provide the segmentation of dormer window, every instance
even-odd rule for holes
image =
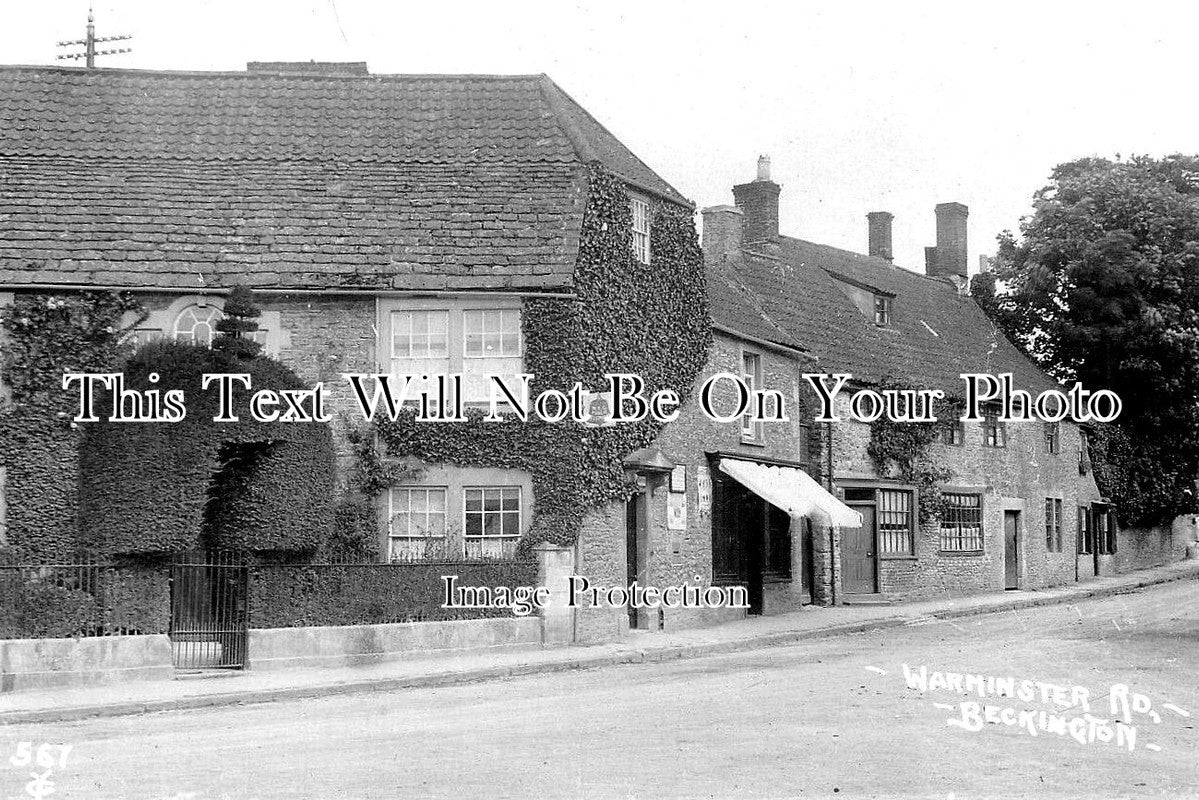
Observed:
[[[641,263],[650,264],[650,220],[649,207],[646,201],[636,198],[631,198],[632,226],[632,248],[635,256]]]
[[[883,326],[887,326],[890,324],[891,316],[892,298],[877,294],[874,297],[874,320],[876,325]]]

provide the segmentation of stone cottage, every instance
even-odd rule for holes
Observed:
[[[748,385],[776,390],[788,399],[789,419],[718,426],[700,414],[694,394],[680,420],[670,425],[657,442],[683,479],[666,481],[647,496],[658,510],[653,573],[660,580],[696,577],[757,587],[751,614],[784,611],[805,603],[869,602],[1054,585],[1109,573],[1115,569],[1116,523],[1089,470],[1084,431],[1074,423],[1002,422],[989,404],[981,421],[940,425],[923,459],[938,479],[923,489],[877,465],[869,452],[873,425],[850,419],[849,396],[858,388],[896,385],[943,390],[951,397],[963,395],[961,373],[1012,374],[1015,385],[1034,394],[1057,385],[1003,338],[967,293],[967,207],[951,202],[936,207],[936,246],[928,248],[924,273],[901,268],[892,261],[890,212],[869,213],[867,254],[860,254],[784,235],[778,227],[779,191],[764,159],[756,180],[733,187],[735,204],[703,209],[703,238],[715,340],[704,375],[740,374]],[[798,486],[797,471],[861,515],[859,526],[831,526],[832,505],[807,489],[817,509],[791,518],[773,499],[763,477],[770,469],[785,471]],[[814,423],[815,397],[803,374],[852,374],[835,404],[840,422]],[[686,529],[669,527],[671,504],[685,509]],[[695,618],[675,614],[648,626],[694,623]],[[749,469],[724,469],[730,461],[754,465]],[[938,417],[956,421],[958,409]],[[707,615],[726,619],[744,611]]]
[[[662,312],[661,329],[678,336],[677,308],[701,320],[689,326],[701,352],[708,332],[701,263],[690,204],[546,76],[375,76],[361,63],[251,63],[245,72],[175,72],[6,66],[0,74],[0,303],[98,290],[129,291],[146,311],[131,334],[134,344],[164,338],[209,344],[230,286],[249,285],[262,309],[258,341],[306,382],[322,381],[330,392],[342,486],[357,463],[350,430],[359,423],[343,374],[462,374],[465,406],[484,407],[489,396],[482,375],[527,373],[567,382],[577,362],[603,372],[604,352],[632,352],[631,361],[609,365],[671,379],[665,351],[641,335],[635,349],[623,344],[644,320],[613,317],[613,303],[641,303],[638,293],[669,298],[673,287],[686,296]],[[369,500],[377,512],[378,551],[383,559],[509,557],[539,516],[539,504],[554,497],[555,512],[542,514],[547,536],[567,539],[585,509],[564,510],[566,493],[587,491],[581,479],[561,490],[541,464],[557,454],[576,466],[584,463],[543,428],[524,437],[488,427],[496,447],[477,449],[482,429],[462,424],[454,442],[425,443],[401,430],[406,446],[383,447],[385,458],[407,457],[417,465]],[[46,480],[73,482],[12,452],[0,460],[0,544],[20,545],[30,527],[55,514],[69,530],[76,503],[40,504],[33,488]],[[610,311],[608,318],[585,319],[593,307]],[[582,284],[606,299],[591,305]]]

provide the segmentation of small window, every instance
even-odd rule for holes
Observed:
[[[1094,504],[1092,508],[1092,522],[1094,539],[1099,554],[1109,555],[1117,553],[1117,539],[1113,515],[1109,506]]]
[[[996,406],[984,408],[982,425],[983,439],[983,445],[987,447],[1000,448],[1005,448],[1007,443],[1006,428],[1006,423],[998,420],[999,410]]]
[[[888,297],[880,295],[874,295],[874,310],[875,324],[881,326],[886,326],[890,324],[892,299]]]
[[[940,549],[944,552],[983,552],[981,504],[981,494],[943,493],[940,528]]]
[[[518,357],[521,355],[521,338],[520,311],[516,309],[506,309],[484,310],[473,309],[464,311],[464,358],[473,358]]]
[[[514,555],[515,547],[521,531],[521,491],[519,487],[479,487],[464,489],[464,505],[466,553],[467,557],[505,558]]]
[[[752,442],[759,443],[763,441],[763,421],[753,419],[754,406],[753,401],[753,393],[761,387],[762,381],[762,367],[760,354],[743,351],[742,360],[742,379],[751,392],[751,402],[750,409],[742,418],[742,440]]]
[[[435,310],[421,311],[397,311],[392,313],[392,358],[417,360],[444,359],[448,356],[448,312]]]
[[[941,441],[947,445],[960,447],[964,445],[965,437],[965,432],[964,423],[959,419],[949,419],[942,422],[939,428],[939,433]]]
[[[1047,551],[1052,552],[1062,552],[1062,499],[1046,498],[1045,503],[1045,518]]]
[[[1046,449],[1049,454],[1056,454],[1060,452],[1060,422],[1046,422],[1044,431],[1045,437]]]
[[[886,555],[914,555],[913,535],[912,493],[908,491],[879,489],[877,499],[878,537],[880,553]]]
[[[216,323],[221,317],[220,309],[213,305],[193,304],[183,309],[176,318],[174,326],[174,338],[179,341],[190,342],[210,347],[216,332]]]
[[[389,492],[389,548],[388,557],[390,561],[413,561],[444,556],[446,532],[446,488],[394,487]]]
[[[633,197],[631,201],[632,221],[632,247],[635,257],[644,264],[650,264],[650,218],[648,202]]]

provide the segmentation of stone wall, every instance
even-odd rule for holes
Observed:
[[[933,460],[952,471],[944,490],[982,494],[984,547],[981,554],[944,553],[940,548],[939,525],[918,528],[913,557],[881,557],[879,563],[879,591],[915,599],[1004,589],[1004,511],[1019,512],[1019,587],[1027,589],[1063,584],[1077,579],[1077,507],[1101,500],[1092,474],[1079,475],[1080,430],[1074,424],[1061,423],[1058,453],[1048,452],[1043,422],[1007,423],[1007,447],[984,447],[981,423],[966,423],[962,445],[933,444]],[[869,456],[870,425],[848,420],[848,395],[838,395],[838,412],[844,418],[833,425],[834,482],[842,489],[847,485],[880,481]],[[1062,551],[1052,553],[1047,546],[1045,498],[1062,500]]]

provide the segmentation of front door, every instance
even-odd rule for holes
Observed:
[[[1004,555],[1005,577],[1005,589],[1019,589],[1019,548],[1018,544],[1019,524],[1019,511],[1004,511],[1004,538],[1005,542]]]
[[[842,591],[847,594],[867,594],[876,592],[877,559],[875,545],[875,506],[851,506],[862,514],[863,522],[862,528],[843,528],[841,537],[842,569]]]

